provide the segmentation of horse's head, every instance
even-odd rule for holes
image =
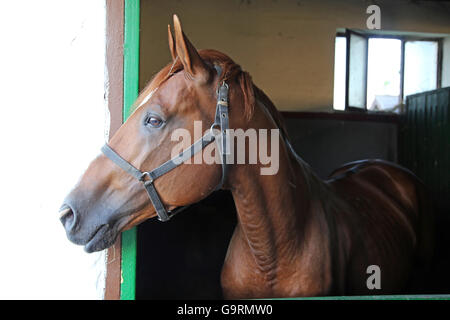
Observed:
[[[202,133],[214,123],[218,87],[225,79],[228,83],[230,95],[229,100],[232,107],[229,120],[230,126],[244,128],[254,106],[253,86],[249,75],[224,54],[211,50],[197,51],[182,31],[178,18],[174,16],[174,37],[169,27],[169,45],[173,61],[160,71],[142,92],[135,103],[135,110],[110,140],[109,146],[130,164],[142,171],[150,171],[170,159],[173,154],[173,148],[180,143],[170,138],[174,130],[183,128],[194,138],[194,121],[201,121],[203,125]],[[112,245],[120,232],[130,228],[147,219],[155,216],[156,212],[141,182],[120,168],[110,159],[102,154],[93,160],[75,187],[66,198],[61,209],[61,220],[66,230],[68,238],[76,244],[85,245],[85,250],[89,252],[101,250]],[[197,202],[209,195],[221,181],[222,172],[220,163],[182,164],[154,181],[154,186],[167,210]]]

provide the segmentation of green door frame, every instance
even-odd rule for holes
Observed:
[[[124,11],[124,59],[123,64],[124,68],[123,91],[123,121],[125,122],[131,113],[131,108],[139,93],[139,40],[140,8],[140,0],[125,0]],[[135,227],[122,233],[121,276],[120,300],[135,300],[136,282],[137,227]]]

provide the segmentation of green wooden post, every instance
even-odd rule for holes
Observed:
[[[139,76],[139,24],[140,4],[140,0],[125,0],[124,15],[124,89],[123,122],[127,119],[131,113],[131,107],[138,95],[139,90],[138,86]],[[123,300],[135,300],[136,282],[137,232],[136,227],[122,233],[122,258],[121,267],[122,277],[120,298]]]

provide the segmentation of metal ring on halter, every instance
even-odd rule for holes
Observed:
[[[217,127],[218,127],[219,132],[221,132],[221,125],[218,123],[213,123],[210,128],[210,132],[211,136],[213,136],[215,139],[216,135],[215,133],[214,135],[214,128]]]
[[[148,182],[149,183],[153,183],[153,181],[152,177],[151,177],[149,172],[142,172],[141,177],[140,175],[139,181],[143,182],[144,183]],[[148,177],[148,180],[145,180],[146,177]]]

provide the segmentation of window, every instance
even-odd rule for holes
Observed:
[[[346,76],[346,38],[342,36],[337,36],[335,43],[335,52],[334,75],[334,99],[333,108],[337,110],[345,110],[345,98]]]
[[[435,89],[440,87],[439,79],[441,66],[439,56],[441,41],[438,37],[419,38],[408,35],[385,35],[381,33],[369,34],[363,31],[346,30],[346,33],[337,33],[335,45],[334,90],[333,109],[338,110],[360,110],[401,112],[401,108],[406,96],[421,92]]]
[[[368,42],[369,47],[368,56],[367,94],[366,106],[368,110],[390,110],[400,103],[402,98],[401,95],[401,40],[396,39],[374,38],[370,38]]]
[[[365,108],[365,97],[367,89],[367,85],[366,81],[367,77],[367,40],[365,37],[353,32],[349,32],[347,38],[348,56],[346,78],[347,79],[346,92],[346,107],[351,106],[363,109]]]
[[[435,89],[437,88],[438,58],[438,43],[435,41],[409,41],[405,43],[405,52],[404,91],[405,96],[416,93]]]

